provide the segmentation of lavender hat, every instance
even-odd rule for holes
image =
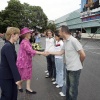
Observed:
[[[34,30],[30,30],[30,29],[26,27],[22,29],[21,28],[20,35],[20,36],[26,34],[26,33],[30,33],[34,32]]]

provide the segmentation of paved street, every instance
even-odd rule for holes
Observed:
[[[78,100],[100,100],[100,40],[94,40],[88,39],[90,40],[84,39],[80,41],[81,42],[85,50],[86,54],[86,58],[84,63],[84,67],[81,74],[79,87],[79,91]],[[47,79],[46,80],[44,71],[46,70],[46,61],[45,57],[38,55],[33,58],[33,77],[31,86],[33,90],[37,91],[37,94],[35,95],[27,95],[24,91],[23,93],[19,93],[18,100],[65,100],[65,97],[60,97],[58,93],[60,92],[60,89],[58,89],[52,84],[50,79]],[[44,48],[45,45],[45,41],[44,43],[45,38],[41,38],[41,43]],[[0,42],[0,50],[2,46],[3,45],[3,41],[1,39]],[[16,50],[18,50],[18,43],[16,46]],[[23,87],[25,90],[25,84],[24,82]]]
[[[100,75],[100,59],[99,61],[100,57],[100,40],[82,40],[82,43],[84,47],[86,54],[86,58],[84,64],[84,69],[82,71],[81,77],[80,79],[79,92],[78,100],[100,100],[100,94],[99,96],[100,90],[100,77],[99,79]]]

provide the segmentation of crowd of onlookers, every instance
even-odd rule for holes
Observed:
[[[73,31],[72,36],[78,39],[79,40],[81,40],[82,35],[81,31],[76,30],[76,32],[74,32]]]

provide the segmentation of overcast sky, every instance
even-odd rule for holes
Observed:
[[[41,6],[41,8],[42,8],[44,12],[47,16],[49,20],[54,20],[58,18],[71,12],[80,8],[80,6],[81,0],[18,0],[22,3],[24,3],[25,2],[33,6],[35,5],[36,6]],[[11,1],[9,0],[0,0],[0,6],[1,4],[0,9],[0,11],[5,9],[5,8],[8,4],[7,5],[7,1]]]

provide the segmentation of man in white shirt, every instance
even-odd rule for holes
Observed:
[[[68,27],[63,25],[63,26],[60,27],[59,34],[64,40],[64,45],[62,50],[57,52],[47,52],[47,54],[60,55],[65,54],[66,65],[67,73],[67,77],[66,75],[67,81],[67,91],[66,96],[67,100],[77,100],[78,91],[79,79],[82,67],[84,59],[85,59],[85,53],[82,47],[82,46],[78,40],[72,36],[68,28]]]

